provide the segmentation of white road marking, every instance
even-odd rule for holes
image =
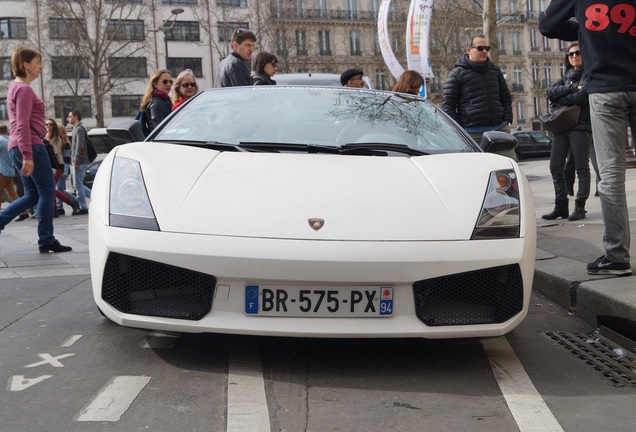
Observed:
[[[229,349],[228,395],[227,400],[227,432],[241,432],[245,431],[256,432],[270,432],[270,422],[265,391],[261,360],[257,349],[251,344],[247,346],[240,346],[235,342]]]
[[[119,420],[146,385],[147,385],[151,378],[146,376],[117,376],[108,384],[78,416],[77,421],[104,421],[115,422]]]
[[[504,337],[481,339],[481,343],[488,357],[495,377],[511,412],[521,432],[563,432],[562,428],[531,381],[510,345]]]
[[[62,363],[57,360],[65,358],[76,355],[71,353],[64,354],[54,357],[47,353],[37,354],[37,355],[44,360],[23,367],[30,368],[40,366],[45,364],[49,364],[53,367],[57,367],[59,368],[64,367]]]
[[[21,391],[27,388],[45,380],[52,377],[52,375],[43,375],[39,377],[31,379],[25,379],[23,375],[17,375],[13,376],[11,382],[9,386],[10,391]]]
[[[69,347],[71,346],[78,340],[83,336],[81,335],[74,335],[65,341],[61,346],[62,347]]]

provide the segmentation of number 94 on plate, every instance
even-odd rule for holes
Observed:
[[[252,316],[324,317],[387,317],[393,315],[393,286],[322,287],[318,286],[285,286],[250,284],[245,286],[245,314]]]

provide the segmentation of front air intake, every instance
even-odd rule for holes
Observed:
[[[210,312],[216,280],[213,276],[143,259],[115,253],[110,253],[105,268],[102,289],[102,299],[117,310],[124,313],[139,315],[192,320],[199,320]]]
[[[413,284],[415,304],[418,318],[428,326],[446,326],[503,323],[523,310],[523,286],[520,268],[517,264],[513,265],[484,269],[419,281]]]

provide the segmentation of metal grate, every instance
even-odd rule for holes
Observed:
[[[636,388],[636,356],[628,350],[621,347],[602,337],[583,334],[551,332],[542,333],[543,338],[562,351],[578,359],[583,366],[611,386],[621,388]]]

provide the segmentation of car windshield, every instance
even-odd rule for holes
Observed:
[[[479,151],[438,108],[428,101],[395,93],[370,90],[353,90],[340,88],[255,86],[204,91],[179,110],[152,140],[195,144],[212,143],[227,146],[220,149],[246,148],[253,152],[260,146],[262,151],[300,151],[311,149],[359,151],[363,149],[372,153],[377,150],[407,155],[465,152]]]

